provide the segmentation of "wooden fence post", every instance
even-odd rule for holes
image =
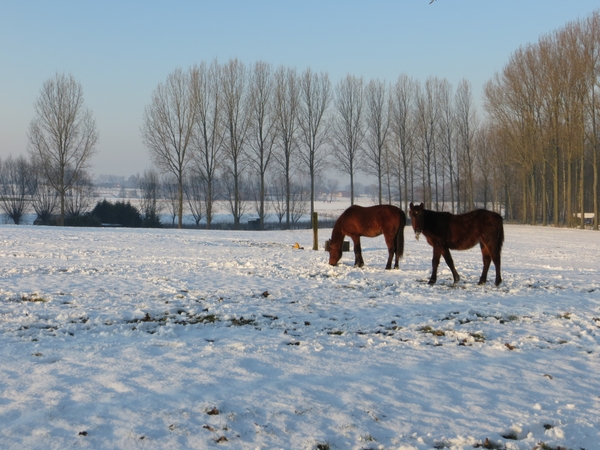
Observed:
[[[318,213],[314,212],[312,216],[312,220],[313,238],[313,250],[318,250]]]

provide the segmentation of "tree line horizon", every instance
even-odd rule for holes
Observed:
[[[194,189],[198,212],[211,227],[214,200],[226,198],[236,227],[252,199],[262,227],[270,194],[280,192],[286,225],[290,226],[297,191],[309,192],[310,213],[314,212],[317,180],[327,170],[333,169],[349,178],[350,204],[355,204],[355,178],[360,172],[376,178],[378,203],[397,203],[406,210],[410,201],[423,201],[428,208],[460,213],[482,206],[502,213],[506,220],[543,225],[585,226],[585,213],[593,213],[592,227],[598,230],[598,168],[600,100],[600,14],[599,10],[515,50],[505,65],[483,86],[484,117],[475,109],[471,84],[463,78],[454,89],[447,79],[432,76],[422,82],[402,73],[392,82],[376,79],[369,80],[349,74],[333,85],[327,73],[271,65],[263,61],[246,64],[235,58],[220,64],[216,59],[173,71],[154,90],[144,112],[140,134],[156,171],[169,176],[176,189],[178,226],[182,226],[184,201]],[[37,175],[39,183],[57,194],[64,221],[65,198],[70,199],[87,174],[90,157],[95,153],[98,136],[93,116],[83,103],[82,87],[71,75],[58,74],[43,85],[29,130],[29,160],[26,172]],[[17,160],[0,161],[2,199],[16,198],[25,190],[10,173]]]

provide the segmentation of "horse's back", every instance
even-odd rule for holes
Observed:
[[[448,212],[428,212],[428,222],[427,231],[423,231],[431,245],[440,245],[445,246],[451,249],[464,250],[472,247],[483,241],[497,240],[500,235],[500,242],[504,240],[502,220],[502,217],[495,212],[483,209],[478,209],[466,213],[454,215]]]
[[[478,209],[473,211],[475,219],[474,221],[478,228],[480,229],[481,233],[497,233],[503,230],[503,219],[501,215],[493,211],[482,209]]]
[[[338,220],[345,234],[349,235],[353,234],[371,237],[377,236],[384,233],[389,229],[393,228],[395,231],[406,223],[405,215],[401,209],[393,205],[377,205],[368,207],[364,207],[359,205],[353,205],[344,211]]]
[[[469,247],[481,242],[488,243],[492,242],[497,243],[501,246],[504,239],[503,224],[503,220],[501,215],[492,211],[484,209],[477,209],[466,213],[454,216],[460,221],[459,227],[464,230],[464,233],[469,234],[469,238],[464,240],[469,240]]]

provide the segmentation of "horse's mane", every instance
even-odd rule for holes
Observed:
[[[330,241],[331,243],[336,242],[340,242],[343,240],[344,236],[342,232],[342,228],[341,221],[338,219],[335,223],[332,232]]]

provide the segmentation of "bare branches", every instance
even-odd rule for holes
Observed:
[[[190,149],[198,110],[193,94],[192,73],[178,69],[169,75],[165,83],[158,86],[153,94],[151,104],[146,107],[142,129],[142,136],[145,144],[149,150],[153,161],[164,173],[170,173],[175,177],[178,187],[178,227],[182,228],[183,206],[183,181],[191,156]]]
[[[14,159],[10,155],[4,162],[0,161],[0,208],[12,219],[15,224],[19,224],[28,207],[28,202],[31,191],[31,181],[34,177],[31,164],[22,156]]]
[[[198,110],[193,139],[194,145],[194,169],[189,177],[190,182],[196,186],[201,182],[205,188],[205,192],[202,196],[205,206],[205,212],[207,228],[211,227],[213,216],[213,204],[215,196],[217,172],[222,162],[225,149],[225,127],[222,115],[223,107],[221,99],[222,89],[220,81],[221,69],[216,60],[209,65],[204,63],[192,69],[192,79],[194,100],[197,105]],[[194,202],[198,209],[192,208],[192,214],[198,225],[201,217],[201,208],[199,202]]]
[[[387,148],[388,134],[390,128],[389,105],[390,101],[387,83],[379,80],[372,80],[367,84],[366,95],[366,164],[366,172],[374,175],[378,181],[378,204],[383,204],[383,183],[385,176],[385,164],[387,156],[386,152]]]
[[[338,83],[335,90],[335,98],[334,102],[336,114],[332,126],[332,146],[341,170],[350,176],[350,203],[354,205],[354,177],[358,168],[361,164],[362,159],[362,146],[365,134],[364,127],[364,82],[362,78],[348,75]]]
[[[300,155],[306,166],[310,177],[311,193],[310,203],[311,209],[310,214],[314,214],[315,184],[317,175],[324,163],[324,159],[320,153],[329,137],[330,124],[327,113],[331,98],[331,85],[328,75],[324,73],[317,74],[308,69],[301,75],[301,87],[299,117],[300,133],[302,144]]]
[[[65,210],[65,195],[81,174],[87,168],[90,159],[94,153],[98,138],[95,121],[91,112],[84,106],[82,86],[76,82],[72,75],[59,74],[44,83],[35,105],[36,114],[29,127],[29,150],[32,158],[48,182],[59,194],[61,205],[61,224],[64,224]]]

